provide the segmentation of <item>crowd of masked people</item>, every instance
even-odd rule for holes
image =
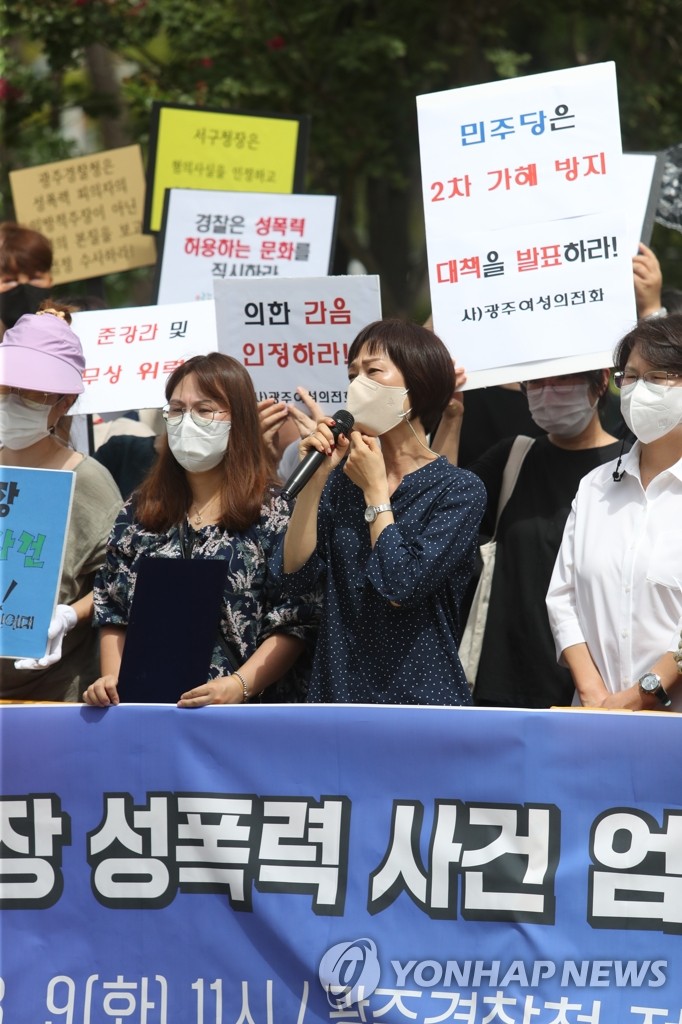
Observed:
[[[90,455],[75,437],[70,410],[83,390],[84,353],[70,320],[83,303],[52,296],[50,243],[29,228],[0,224],[0,463],[3,468],[71,470],[75,482],[58,596],[42,657],[0,660],[0,700],[81,702],[104,708],[127,698],[119,683],[138,575],[150,559],[221,561],[224,574],[214,636],[202,678],[168,678],[166,699],[186,709],[259,700],[538,708],[570,706],[682,711],[682,312],[674,312],[677,295],[662,293],[659,261],[645,245],[632,262],[638,319],[616,346],[612,366],[462,392],[465,377],[430,327],[393,318],[363,327],[349,348],[347,417],[327,417],[301,386],[299,403],[258,402],[248,373],[239,361],[219,352],[190,358],[167,379],[160,430],[113,436]],[[301,459],[316,467],[295,497],[282,486]],[[173,586],[152,596],[160,614],[181,596]],[[192,635],[179,633],[176,644],[192,644]],[[153,661],[155,636],[146,638]]]

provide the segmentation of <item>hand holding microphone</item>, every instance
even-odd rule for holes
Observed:
[[[324,462],[331,456],[330,468],[334,468],[345,454],[349,442],[348,438],[354,423],[354,417],[345,410],[339,410],[333,416],[318,423],[316,430],[301,443],[301,450],[308,449],[307,453],[286,482],[281,492],[284,497],[293,500]],[[342,436],[346,440],[339,440]]]

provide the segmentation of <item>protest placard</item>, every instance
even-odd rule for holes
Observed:
[[[161,228],[165,189],[180,188],[284,193],[302,190],[307,148],[308,118],[303,116],[259,115],[155,102],[152,109],[144,223],[145,230],[156,232]]]
[[[214,284],[216,317],[219,349],[239,359],[250,372],[259,400],[270,397],[287,402],[296,401],[297,385],[305,386],[316,401],[331,413],[345,402],[348,382],[346,366],[348,350],[353,339],[366,324],[381,318],[379,277],[358,275],[300,279],[268,278],[216,280]]]
[[[55,285],[153,264],[157,258],[154,240],[142,232],[142,217],[144,205],[145,179],[140,146],[133,145],[10,172],[10,182],[17,220],[45,235],[52,243],[54,256],[52,271]]]
[[[633,254],[637,252],[637,245],[639,241],[650,244],[660,192],[665,159],[663,151],[650,153],[632,153],[624,154],[626,208],[631,214],[630,227],[634,237],[631,247]]]
[[[0,466],[0,658],[41,658],[46,654],[48,629],[56,603],[60,580],[75,477],[73,472]]]
[[[627,213],[623,208],[623,165],[614,64],[607,63],[438,93],[417,98],[430,283],[434,329],[442,336],[474,386],[610,365],[612,346],[636,319]]]
[[[334,196],[264,193],[185,189],[167,189],[164,208],[158,269],[157,299],[158,303],[213,299],[213,279],[264,276],[306,277],[325,276],[330,271],[334,240],[337,200]]]
[[[86,364],[83,374],[85,389],[71,409],[72,414],[113,412],[130,409],[159,408],[165,403],[164,388],[168,375],[191,356],[216,351],[216,337],[214,303],[209,301],[79,312],[73,315],[73,328],[82,343]]]

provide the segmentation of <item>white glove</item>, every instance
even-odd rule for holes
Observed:
[[[48,645],[46,655],[39,659],[21,659],[14,662],[15,670],[36,670],[56,664],[62,657],[62,645],[64,637],[77,623],[77,614],[71,606],[58,603],[48,629]]]

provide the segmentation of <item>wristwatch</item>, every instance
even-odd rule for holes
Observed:
[[[654,695],[664,707],[670,707],[672,703],[670,698],[662,685],[660,676],[652,672],[647,672],[637,681],[641,692],[646,695]]]
[[[364,518],[367,523],[373,523],[377,518],[380,513],[392,511],[392,507],[390,503],[385,504],[376,505],[368,505],[365,510],[364,514]]]

